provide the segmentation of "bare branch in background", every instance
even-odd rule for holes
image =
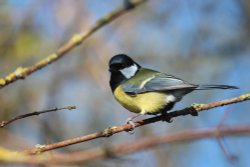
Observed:
[[[68,107],[59,108],[55,108],[41,111],[37,111],[30,113],[18,116],[11,119],[7,121],[2,121],[0,124],[0,128],[2,128],[9,124],[21,119],[33,116],[37,116],[44,113],[53,112],[63,110],[72,110],[77,108],[74,106],[66,106]]]
[[[250,100],[250,94],[245,94],[238,97],[233,98],[219,101],[207,104],[195,104],[190,107],[180,110],[171,112],[166,115],[161,115],[135,122],[135,127],[138,127],[152,123],[160,121],[165,121],[175,117],[186,115],[197,115],[197,111],[198,112],[206,110],[213,108],[230,104],[235,103],[242,102],[248,100]],[[75,138],[47,145],[42,145],[42,147],[36,148],[29,150],[24,151],[28,154],[35,154],[52,150],[60,148],[79,143],[95,139],[97,138],[108,137],[112,135],[123,131],[127,131],[131,130],[132,126],[133,125],[127,124],[124,125],[111,127],[104,130],[100,132],[94,133],[80,137]]]
[[[235,154],[234,154],[229,151],[225,144],[225,138],[221,137],[218,137],[217,140],[220,147],[228,160],[232,162],[239,159],[238,158]],[[219,123],[217,126],[218,129],[222,128],[224,125],[225,127],[224,123],[226,120],[228,116],[229,112],[229,110],[226,110]]]
[[[2,88],[10,84],[11,83],[21,79],[23,79],[31,74],[44,67],[54,62],[63,56],[74,48],[79,45],[95,32],[112,21],[126,13],[131,9],[132,9],[137,6],[146,1],[147,0],[137,0],[129,3],[131,4],[128,6],[124,6],[115,10],[107,15],[98,20],[93,26],[86,31],[84,31],[78,34],[76,34],[67,42],[54,53],[51,54],[45,58],[41,60],[35,64],[28,67],[18,67],[16,70],[5,77],[4,78],[0,78],[0,88]]]
[[[51,153],[34,155],[28,155],[21,152],[10,152],[9,150],[5,150],[7,156],[0,156],[0,162],[8,164],[31,164],[36,165],[41,164],[64,164],[62,165],[71,164],[81,164],[99,159],[109,158],[116,159],[124,155],[129,154],[143,150],[148,149],[165,144],[179,142],[183,142],[196,140],[206,138],[216,138],[224,136],[235,136],[250,135],[250,125],[245,126],[227,127],[218,128],[202,129],[194,129],[162,135],[163,136],[157,136],[140,139],[135,141],[112,145],[105,147],[101,147],[90,149],[85,151],[60,154],[55,153]]]

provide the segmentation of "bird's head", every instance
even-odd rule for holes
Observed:
[[[132,59],[128,56],[124,54],[119,54],[112,57],[109,62],[109,70],[111,73],[112,74],[119,74],[123,75],[126,79],[129,79],[135,75],[138,71],[141,68],[139,64],[138,64]]]

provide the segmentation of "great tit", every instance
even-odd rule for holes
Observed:
[[[109,70],[111,74],[110,81],[110,86],[114,96],[117,101],[124,107],[130,111],[135,113],[142,114],[157,114],[161,113],[163,114],[172,109],[175,103],[181,100],[183,96],[195,90],[225,89],[239,89],[235,86],[223,85],[203,85],[191,84],[172,75],[167,74],[163,73],[153,70],[141,67],[141,66],[128,56],[124,54],[119,54],[112,57],[109,62]]]

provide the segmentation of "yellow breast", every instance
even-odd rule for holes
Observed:
[[[167,95],[163,93],[157,92],[150,92],[134,95],[136,96],[131,96],[127,94],[123,91],[121,86],[119,86],[115,89],[114,93],[115,97],[120,104],[130,111],[135,113],[148,114],[157,114],[160,110],[166,106],[166,99]]]

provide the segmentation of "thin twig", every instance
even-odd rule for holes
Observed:
[[[232,162],[238,160],[238,159],[237,155],[234,154],[229,151],[225,145],[224,137],[223,136],[218,138],[217,139],[218,143],[223,152],[228,160]]]
[[[250,100],[250,94],[245,94],[238,97],[233,98],[219,101],[207,104],[195,104],[190,107],[181,110],[170,112],[169,114],[165,115],[156,116],[151,118],[138,121],[134,123],[135,127],[139,127],[145,125],[156,122],[168,120],[175,117],[186,115],[197,115],[197,111],[198,112],[205,110],[209,110],[208,109],[217,107],[234,103],[242,102],[243,101]],[[114,134],[124,131],[129,131],[132,127],[133,126],[129,124],[125,124],[125,125],[111,127],[104,130],[100,132],[94,133],[80,137],[75,138],[47,145],[39,145],[39,147],[32,149],[24,151],[29,154],[35,154],[47,151],[52,150],[79,143],[95,139],[97,138],[108,137]]]
[[[85,151],[66,153],[55,153],[32,155],[28,155],[21,152],[12,152],[8,150],[4,151],[10,156],[4,156],[0,155],[0,163],[17,164],[31,164],[36,165],[57,164],[61,164],[65,165],[70,164],[82,164],[99,159],[110,158],[118,158],[123,155],[129,154],[143,150],[144,150],[159,146],[164,144],[180,142],[191,141],[197,140],[205,138],[217,138],[223,136],[235,136],[250,135],[250,125],[246,125],[244,126],[228,127],[224,127],[220,129],[216,128],[202,129],[194,129],[177,132],[169,134],[168,133],[160,136],[149,137],[140,139],[130,142],[123,143],[101,147],[93,148]]]
[[[135,0],[137,1],[130,2],[130,6],[124,6],[113,11],[107,15],[101,18],[90,28],[86,31],[84,31],[78,34],[73,35],[73,37],[55,52],[49,55],[35,64],[28,67],[19,67],[13,72],[9,74],[5,77],[4,78],[0,78],[0,88],[2,88],[10,84],[11,83],[21,79],[26,79],[24,78],[44,67],[54,62],[63,56],[74,48],[79,45],[95,32],[112,21],[126,13],[130,10],[137,6],[146,1],[147,0]]]
[[[225,122],[228,117],[229,113],[229,109],[227,108],[224,112],[221,119],[220,120],[217,126],[218,129],[224,126]]]
[[[0,124],[0,128],[2,128],[9,124],[21,119],[33,116],[37,116],[44,113],[53,112],[63,110],[65,109],[70,110],[76,109],[76,107],[74,106],[68,106],[66,107],[60,108],[56,108],[40,111],[36,111],[31,113],[20,115],[11,119],[7,121],[2,121]]]
[[[218,136],[217,141],[221,149],[225,155],[228,160],[232,162],[238,159],[238,157],[234,154],[229,151],[225,144],[225,140],[223,136],[220,137],[219,138]],[[224,124],[228,116],[229,112],[228,108],[224,113],[220,121],[219,120],[219,124],[217,126],[218,129],[223,128],[221,127],[225,126]]]

